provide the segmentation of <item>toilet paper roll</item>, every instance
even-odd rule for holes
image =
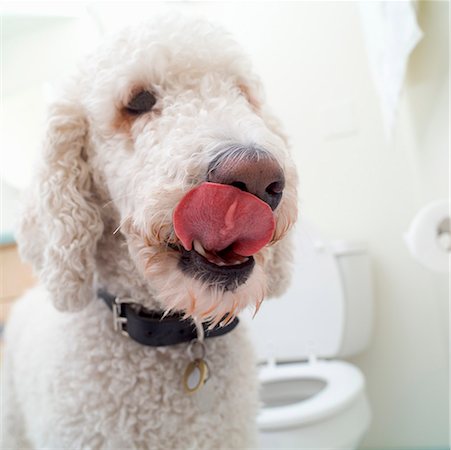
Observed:
[[[451,243],[451,235],[450,206],[448,200],[439,200],[428,205],[420,210],[413,220],[408,230],[404,236],[406,244],[412,255],[416,260],[424,266],[433,271],[440,272],[448,272],[450,267]]]

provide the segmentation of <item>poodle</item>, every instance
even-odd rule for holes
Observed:
[[[289,281],[290,231],[297,217],[296,172],[281,126],[266,107],[260,82],[245,55],[229,34],[203,20],[170,16],[128,28],[106,40],[84,60],[73,77],[64,84],[50,108],[43,152],[17,235],[22,257],[33,265],[41,283],[16,302],[6,328],[2,399],[3,449],[241,449],[256,446],[256,417],[259,405],[256,361],[244,324],[236,318],[242,309],[257,309],[264,298],[281,295]]]

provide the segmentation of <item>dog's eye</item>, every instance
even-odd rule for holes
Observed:
[[[126,110],[132,114],[136,114],[135,115],[151,111],[157,100],[156,99],[155,95],[148,91],[141,91],[132,98],[126,106]]]

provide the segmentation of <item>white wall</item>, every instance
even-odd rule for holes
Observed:
[[[448,446],[448,285],[446,276],[430,273],[411,259],[401,237],[416,212],[424,203],[448,196],[448,50],[446,46],[448,31],[448,4],[443,2],[425,2],[420,5],[419,18],[425,37],[413,54],[400,107],[399,119],[393,142],[385,142],[377,95],[370,77],[356,4],[347,2],[251,3],[183,3],[169,7],[199,12],[225,25],[246,48],[266,86],[268,100],[285,125],[300,173],[301,214],[319,225],[329,237],[367,240],[373,258],[376,305],[375,329],[372,344],[368,351],[353,360],[365,372],[374,419],[363,446],[370,448],[402,448]],[[98,4],[92,7],[107,31],[125,23],[155,14],[169,6],[158,4]],[[58,61],[52,58],[73,45],[64,33],[59,41],[45,36],[34,51],[47,52],[45,64],[54,76],[59,72]],[[346,118],[347,131],[338,136],[331,133]],[[23,145],[35,146],[35,140],[26,142],[26,136],[22,136]],[[17,100],[18,104],[23,106],[27,100]]]

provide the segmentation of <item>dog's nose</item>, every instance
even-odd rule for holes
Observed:
[[[284,174],[280,166],[272,157],[254,152],[248,155],[242,154],[238,158],[234,155],[222,157],[213,163],[208,173],[207,181],[217,183],[231,185],[256,196],[265,202],[274,210],[280,202],[285,184]]]

